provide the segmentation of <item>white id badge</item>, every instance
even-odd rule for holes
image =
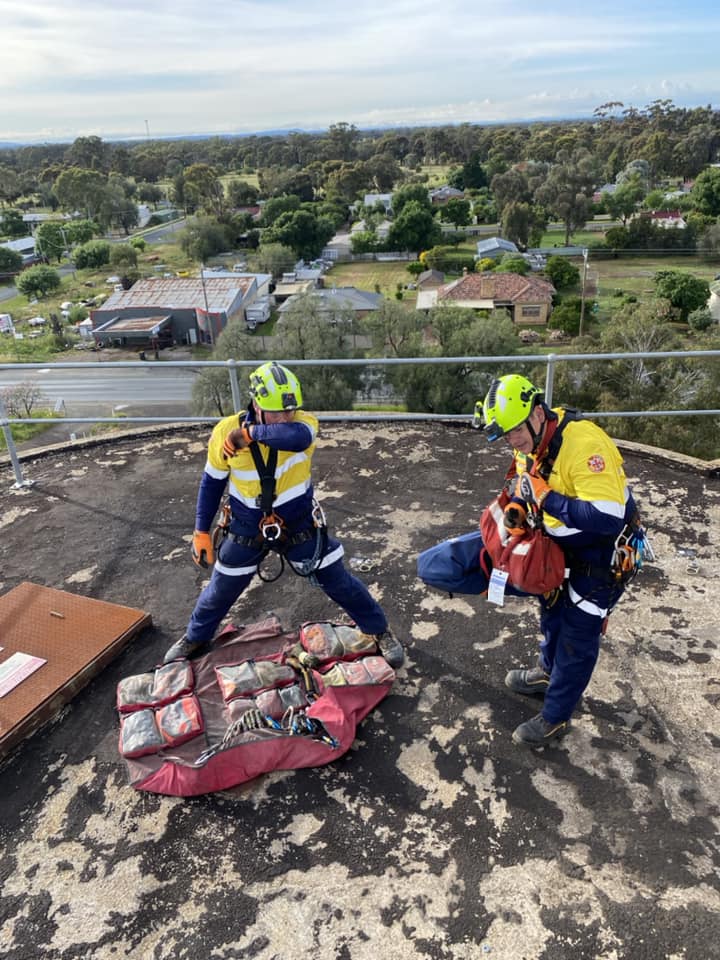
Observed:
[[[488,586],[488,593],[487,597],[488,601],[500,606],[504,605],[504,598],[506,586],[508,578],[508,572],[493,569]]]

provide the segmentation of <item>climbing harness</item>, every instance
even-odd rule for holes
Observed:
[[[260,481],[261,492],[256,502],[263,514],[258,524],[259,532],[253,537],[234,534],[230,529],[232,518],[229,495],[225,497],[221,509],[220,519],[213,531],[213,544],[217,552],[222,538],[227,537],[242,546],[259,548],[261,552],[258,562],[258,577],[265,582],[275,582],[282,574],[285,567],[285,553],[291,547],[315,538],[315,549],[311,558],[301,561],[291,561],[290,566],[293,572],[316,583],[315,575],[326,552],[328,534],[325,514],[317,500],[313,498],[310,518],[312,525],[293,532],[288,531],[285,520],[273,511],[276,483],[275,473],[277,465],[278,450],[270,447],[267,461],[264,460],[257,441],[252,441],[248,447],[253,459]],[[277,571],[271,576],[261,568],[263,563],[272,551],[278,558]]]

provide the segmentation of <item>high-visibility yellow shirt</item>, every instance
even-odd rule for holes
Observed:
[[[291,421],[275,424],[252,423],[252,430],[263,459],[267,463],[271,447],[277,449],[277,461],[275,469],[275,492],[272,508],[282,516],[288,516],[296,513],[301,505],[305,508],[312,495],[311,467],[318,429],[318,421],[312,414],[298,409]],[[243,448],[227,460],[223,455],[223,444],[229,433],[243,423],[243,414],[234,414],[219,421],[213,429],[208,446],[208,454],[204,472],[208,481],[227,481],[234,515],[242,515],[244,510],[260,510],[261,482],[250,448]],[[209,499],[204,505],[198,504],[198,514],[206,517],[212,505]],[[202,484],[199,501],[202,497],[202,486],[206,486],[208,494],[217,490],[217,483]]]
[[[634,504],[627,482],[621,454],[612,439],[594,422],[587,420],[571,420],[564,426],[560,448],[548,480],[551,490],[543,504],[544,525],[549,534],[568,543],[588,543],[597,538],[616,537],[623,527],[631,504],[634,510]],[[516,453],[517,472],[522,472],[528,464],[528,458],[524,454]],[[562,424],[565,412],[560,408],[554,411]]]

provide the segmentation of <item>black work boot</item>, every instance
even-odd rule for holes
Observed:
[[[553,723],[548,723],[540,712],[539,714],[519,725],[512,734],[512,741],[517,744],[532,747],[539,747],[558,739],[568,732],[570,725],[570,720]]]
[[[404,662],[404,652],[401,644],[394,635],[390,628],[388,628],[381,633],[373,636],[381,654],[389,665],[394,669],[400,668]]]
[[[550,681],[550,676],[540,666],[527,669],[515,669],[508,672],[505,678],[505,685],[514,692],[526,695],[537,695],[544,696]]]
[[[193,659],[198,657],[209,651],[211,645],[209,641],[202,641],[198,643],[194,643],[189,640],[185,634],[179,640],[168,649],[163,658],[163,664],[171,663],[171,661],[183,658],[189,659]]]

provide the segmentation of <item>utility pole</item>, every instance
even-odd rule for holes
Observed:
[[[588,265],[588,248],[583,248],[583,268],[582,281],[581,304],[579,327],[578,335],[583,336],[583,328],[585,308],[586,292],[586,284]]]
[[[201,263],[201,275],[200,275],[206,314],[211,346],[215,345],[213,328],[208,303],[205,280],[204,273],[204,263]]]

